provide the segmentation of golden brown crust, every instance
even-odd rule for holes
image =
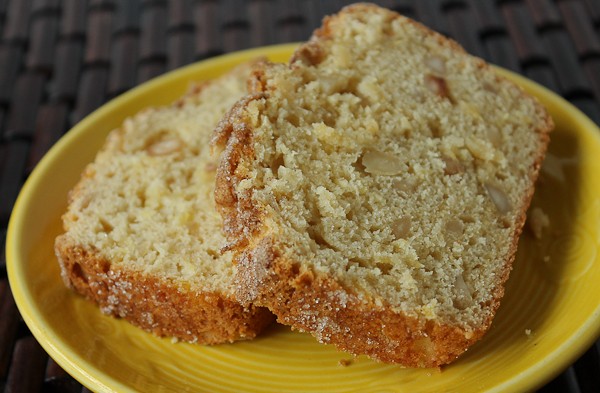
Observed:
[[[64,235],[57,238],[55,249],[60,264],[62,278],[67,286],[97,304],[105,314],[123,318],[135,325],[158,336],[174,337],[181,340],[203,344],[216,344],[244,339],[252,339],[265,327],[274,319],[269,310],[253,306],[243,307],[234,299],[218,293],[204,292],[197,289],[183,287],[181,283],[169,281],[140,272],[112,266],[109,262],[95,251],[79,246],[69,244],[68,240]]]
[[[492,320],[478,330],[466,332],[457,327],[442,325],[396,312],[388,305],[376,305],[369,299],[362,298],[350,289],[342,287],[334,278],[309,271],[301,271],[299,262],[283,258],[277,250],[277,241],[270,237],[265,237],[238,258],[239,270],[238,300],[267,305],[278,317],[278,321],[300,330],[311,332],[320,342],[332,344],[341,349],[356,354],[365,354],[381,361],[400,364],[411,367],[435,367],[453,361],[484,334]]]

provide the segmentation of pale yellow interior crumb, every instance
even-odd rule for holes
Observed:
[[[191,93],[178,105],[149,109],[126,120],[121,128],[112,132],[94,162],[88,166],[64,218],[65,228],[71,242],[92,247],[115,265],[186,285],[191,285],[199,290],[233,292],[233,267],[230,253],[221,255],[220,250],[224,242],[221,220],[214,206],[214,181],[217,159],[210,157],[209,141],[214,127],[227,110],[246,93],[246,80],[249,74],[249,67],[242,68],[209,84],[198,93]]]
[[[255,100],[246,108],[255,130],[253,144],[257,162],[248,179],[238,183],[237,192],[252,188],[254,202],[265,207],[267,224],[288,255],[314,270],[331,274],[351,290],[410,314],[476,328],[490,315],[488,306],[509,253],[526,190],[533,186],[529,170],[543,145],[533,128],[543,122],[542,111],[514,85],[496,77],[492,70],[481,68],[481,62],[444,45],[415,26],[397,19],[389,23],[382,14],[370,13],[358,18],[337,22],[335,39],[324,42],[325,58],[319,65],[273,66],[266,71],[268,99]]]

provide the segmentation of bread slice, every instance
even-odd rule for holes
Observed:
[[[56,239],[55,249],[65,284],[98,304],[104,313],[123,318],[136,325],[159,336],[169,336],[186,341],[210,344],[253,338],[274,319],[268,310],[250,305],[242,306],[234,299],[234,269],[230,252],[220,256],[220,248],[224,240],[221,230],[221,220],[214,207],[214,180],[216,165],[210,154],[208,143],[218,121],[231,105],[247,92],[245,82],[250,73],[251,65],[244,65],[216,80],[196,85],[193,91],[171,106],[148,109],[126,120],[120,128],[111,132],[94,162],[87,166],[79,182],[70,193],[68,211],[63,215],[64,233]]]
[[[543,107],[516,85],[498,76],[483,60],[468,55],[458,44],[399,14],[365,3],[344,8],[339,14],[325,19],[310,41],[298,48],[289,65],[266,65],[253,75],[253,95],[237,103],[217,129],[212,143],[224,150],[217,173],[216,199],[238,267],[240,301],[268,306],[282,323],[313,334],[321,342],[334,344],[343,350],[413,367],[427,367],[448,364],[486,333],[502,297],[537,176],[553,122]]]

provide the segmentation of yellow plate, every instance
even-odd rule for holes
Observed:
[[[600,266],[598,254],[600,238],[600,130],[574,107],[547,90],[523,78],[505,71],[499,71],[537,96],[549,109],[557,124],[543,176],[532,202],[550,216],[551,228],[541,240],[536,240],[526,231],[522,238],[515,267],[506,289],[506,295],[489,334],[456,362],[440,371],[404,369],[359,357],[344,365],[351,356],[316,342],[311,336],[276,326],[254,341],[207,347],[156,338],[122,321],[102,315],[98,309],[63,286],[53,251],[53,239],[61,231],[60,216],[65,209],[67,192],[75,184],[84,165],[92,160],[108,131],[120,124],[124,118],[150,105],[166,104],[182,94],[190,81],[215,77],[236,64],[259,55],[265,55],[276,61],[287,61],[295,46],[290,44],[235,53],[195,64],[158,78],[115,99],[82,121],[60,140],[43,159],[28,179],[17,201],[9,224],[7,244],[8,275],[16,302],[30,330],[48,352],[63,368],[89,388],[96,391],[172,391],[275,392],[318,391],[323,392],[514,391],[534,389],[550,379],[571,363],[597,339],[600,329]]]

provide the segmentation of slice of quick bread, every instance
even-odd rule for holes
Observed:
[[[215,80],[196,85],[190,93],[171,106],[148,109],[126,120],[120,128],[111,132],[94,162],[87,166],[79,182],[70,193],[68,211],[62,216],[65,233],[56,238],[55,249],[60,265],[63,279],[68,286],[98,304],[103,312],[123,318],[136,325],[159,336],[171,336],[185,341],[212,344],[252,338],[274,319],[268,310],[250,305],[242,306],[233,298],[235,277],[231,254],[218,252],[223,242],[221,219],[214,207],[214,181],[216,164],[210,157],[209,141],[214,127],[232,104],[247,92],[246,81],[252,66],[248,63]]]
[[[327,19],[309,42],[299,46],[289,66],[268,64],[256,71],[250,84],[254,94],[238,102],[217,128],[212,144],[223,150],[216,179],[216,203],[224,218],[224,228],[238,265],[238,296],[241,302],[268,306],[282,323],[313,334],[319,340],[350,352],[413,367],[437,366],[451,362],[485,334],[499,305],[514,257],[518,241],[553,124],[545,109],[519,87],[496,74],[483,60],[468,55],[458,44],[399,14],[368,4],[356,4]]]

